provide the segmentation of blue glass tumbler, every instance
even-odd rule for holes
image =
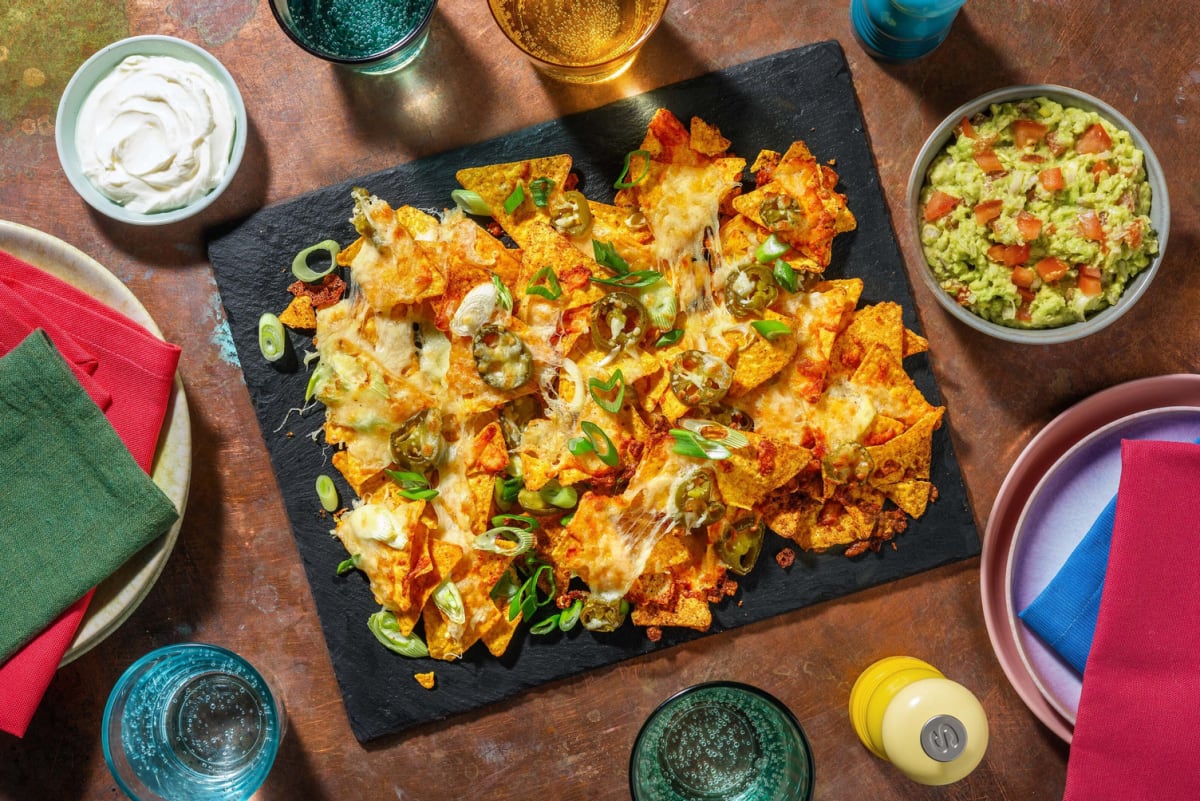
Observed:
[[[865,50],[876,59],[892,62],[907,62],[923,57],[940,45],[946,37],[957,14],[965,0],[850,0],[850,16],[856,37]]]
[[[286,724],[282,702],[259,671],[235,653],[213,645],[187,643],[163,647],[140,658],[119,679],[104,710],[101,745],[111,772],[128,797],[137,801],[245,801],[261,786],[271,768]]]

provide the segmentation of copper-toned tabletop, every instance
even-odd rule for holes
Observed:
[[[1134,309],[1106,330],[1075,344],[1024,348],[985,337],[952,320],[915,279],[912,286],[980,535],[1008,469],[1034,435],[1064,409],[1098,391],[1131,379],[1200,370],[1200,281],[1192,261],[1200,236],[1198,17],[1190,3],[967,2],[944,46],[917,63],[890,66],[870,59],[852,36],[846,2],[672,0],[662,25],[630,72],[611,84],[579,89],[546,81],[504,40],[483,2],[441,0],[426,51],[414,67],[390,78],[373,79],[342,72],[304,54],[281,33],[266,3],[246,0],[147,2],[7,0],[0,17],[0,217],[59,237],[97,259],[133,290],[170,339],[182,346],[181,372],[190,406],[194,459],[190,496],[177,546],[157,584],[129,620],[95,649],[59,671],[23,740],[0,734],[0,797],[23,800],[120,799],[101,754],[99,725],[108,690],[133,659],[160,645],[195,640],[229,646],[276,675],[286,700],[290,725],[277,763],[257,799],[457,799],[480,794],[501,799],[626,799],[629,752],[640,725],[659,702],[685,686],[717,678],[750,681],[787,703],[809,735],[816,759],[816,799],[1058,799],[1062,795],[1069,748],[1028,709],[1003,672],[985,629],[978,557],[537,689],[492,707],[362,745],[351,734],[296,546],[228,333],[205,243],[208,228],[307,191],[810,42],[837,39],[845,50],[897,235],[913,279],[920,255],[905,220],[905,187],[912,162],[929,131],[958,104],[1001,85],[1061,83],[1101,97],[1133,121],[1152,144],[1167,175],[1173,213],[1168,252],[1156,281]],[[162,228],[137,228],[110,222],[90,210],[65,180],[54,150],[54,114],[63,85],[86,56],[110,40],[141,33],[172,34],[205,46],[227,66],[243,92],[251,127],[244,163],[230,190],[196,220]],[[942,789],[916,785],[862,747],[850,725],[846,707],[852,681],[872,660],[895,653],[922,657],[976,693],[987,713],[992,735],[984,761],[967,779]]]

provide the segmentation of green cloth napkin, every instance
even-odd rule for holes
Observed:
[[[61,612],[121,566],[130,556],[168,530],[179,516],[171,501],[138,465],[99,408],[92,401],[45,333],[36,329],[0,361],[0,663],[49,625]]]

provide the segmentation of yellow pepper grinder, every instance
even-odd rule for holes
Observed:
[[[861,741],[875,755],[890,762],[913,781],[927,785],[946,785],[962,779],[975,769],[983,757],[988,741],[988,727],[985,713],[977,698],[964,686],[947,678],[932,665],[914,657],[894,656],[878,660],[861,673],[850,692],[849,711],[852,724]]]

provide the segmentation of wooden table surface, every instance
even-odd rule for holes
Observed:
[[[613,84],[578,89],[545,81],[504,40],[481,1],[441,0],[426,52],[412,69],[384,80],[343,73],[302,53],[281,34],[266,3],[247,0],[8,1],[0,19],[0,216],[62,238],[107,266],[136,293],[170,339],[183,347],[181,370],[191,410],[194,458],[190,497],[177,547],[157,585],[128,621],[93,651],[59,671],[24,740],[0,734],[0,796],[13,799],[119,799],[101,755],[99,724],[107,692],[124,668],[151,648],[182,641],[208,641],[232,648],[279,677],[290,722],[278,763],[256,798],[272,801],[456,799],[479,793],[498,799],[628,799],[627,764],[635,733],[655,704],[686,685],[713,679],[749,680],[785,701],[806,728],[816,756],[816,799],[1058,799],[1064,784],[1068,748],[1029,711],[1002,672],[984,627],[978,558],[545,687],[493,707],[364,746],[351,736],[307,584],[239,368],[231,356],[222,308],[206,253],[206,228],[313,189],[809,42],[837,39],[848,58],[895,227],[913,278],[920,257],[904,222],[904,190],[912,162],[927,133],[955,106],[988,90],[1012,84],[1057,82],[1098,95],[1128,116],[1150,140],[1166,172],[1173,208],[1168,254],[1158,277],[1137,307],[1112,327],[1077,344],[1027,349],[983,337],[948,317],[919,282],[914,290],[980,534],[1008,468],[1039,429],[1072,404],[1106,387],[1147,376],[1200,370],[1200,283],[1191,254],[1200,242],[1200,159],[1196,158],[1200,113],[1199,25],[1192,3],[968,1],[943,47],[917,63],[887,66],[868,58],[850,33],[846,2],[675,0],[632,71]],[[204,45],[229,67],[245,97],[251,129],[244,163],[230,191],[195,221],[159,229],[122,226],[95,215],[70,189],[56,158],[52,125],[58,98],[70,73],[90,52],[118,37],[148,33],[172,34]],[[978,694],[988,714],[992,737],[985,761],[968,779],[943,789],[917,786],[861,747],[845,711],[852,681],[872,660],[892,653],[921,656]]]

